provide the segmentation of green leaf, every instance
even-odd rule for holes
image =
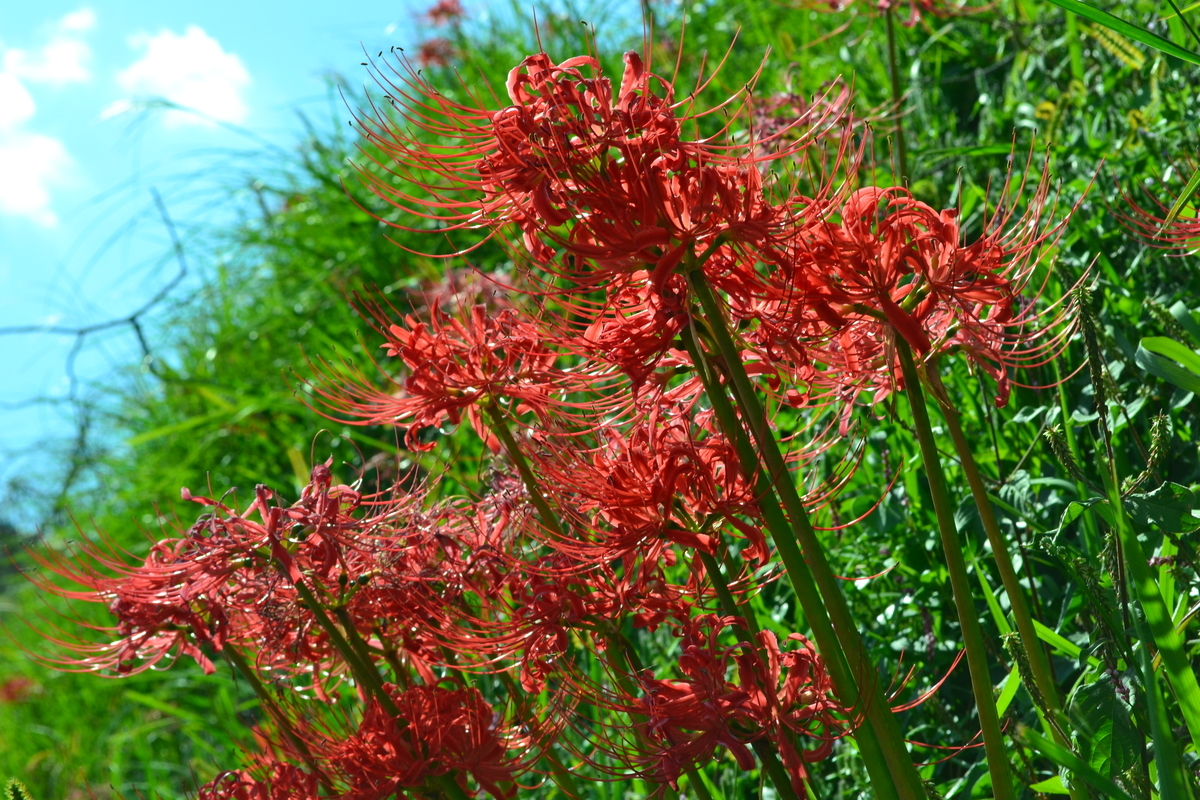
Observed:
[[[1081,756],[1100,774],[1108,778],[1115,778],[1138,762],[1138,752],[1134,743],[1140,740],[1134,727],[1127,707],[1118,695],[1110,681],[1102,680],[1081,688],[1074,695],[1068,710],[1077,725],[1076,742]]]
[[[1021,685],[1021,681],[1016,668],[1012,668],[1009,672],[1001,686],[1001,691],[996,701],[997,714],[1002,717],[1008,708]]]
[[[1200,394],[1200,357],[1185,346],[1166,337],[1148,337],[1140,340],[1138,349],[1135,355],[1135,362],[1147,371],[1187,391]]]
[[[1030,789],[1036,792],[1047,794],[1061,794],[1065,795],[1070,793],[1059,775],[1052,776],[1052,778],[1030,785]]]
[[[1188,533],[1200,528],[1200,519],[1194,515],[1196,499],[1194,493],[1188,488],[1168,481],[1150,493],[1135,493],[1126,499],[1127,507],[1131,518],[1141,526],[1152,525],[1170,533]]]
[[[1124,20],[1094,6],[1079,0],[1050,0],[1050,2],[1087,19],[1117,32],[1128,38],[1159,50],[1189,63],[1200,65],[1200,55],[1186,49],[1161,36]]]
[[[1064,510],[1059,526],[1052,534],[1056,540],[1067,527],[1081,516],[1089,509],[1094,509],[1098,515],[1108,523],[1112,524],[1111,508],[1106,500],[1096,497],[1083,501],[1071,501]]]
[[[1200,324],[1193,315],[1190,309],[1181,301],[1176,301],[1169,309],[1170,313],[1192,338],[1194,342],[1200,344]],[[1196,174],[1200,174],[1199,169]]]
[[[125,697],[132,701],[198,726],[202,726],[206,724],[204,719],[196,713],[187,711],[150,695],[132,690],[126,690]]]
[[[1069,656],[1078,659],[1081,655],[1082,651],[1080,647],[1056,632],[1052,630],[1038,620],[1034,620],[1035,630],[1039,638]],[[1101,662],[1093,656],[1088,656],[1088,662],[1093,666],[1100,666]]]
[[[1120,800],[1133,800],[1122,788],[1110,779],[1097,772],[1095,768],[1075,754],[1053,741],[1044,737],[1024,725],[1019,725],[1016,737],[1030,747],[1038,751],[1062,768],[1066,769],[1103,795]]]
[[[1179,215],[1197,189],[1200,185],[1200,170],[1196,170],[1173,205],[1163,223],[1162,227],[1165,228],[1171,224]]]

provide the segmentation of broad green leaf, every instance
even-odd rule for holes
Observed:
[[[1192,64],[1200,65],[1200,55],[1192,52],[1159,35],[1124,20],[1081,0],[1050,0],[1050,2],[1091,21],[1115,31],[1133,40],[1154,48]]]
[[[1061,517],[1059,526],[1051,535],[1057,539],[1066,528],[1080,517],[1089,509],[1093,509],[1098,515],[1108,523],[1112,524],[1113,520],[1110,506],[1107,501],[1097,497],[1093,497],[1085,501],[1073,501],[1068,504]]]
[[[1135,356],[1136,363],[1147,371],[1187,391],[1195,393],[1200,392],[1200,357],[1180,343],[1165,337],[1148,337],[1141,340]]]
[[[1132,800],[1126,792],[1115,782],[1099,773],[1088,763],[1072,752],[1053,741],[1044,737],[1024,725],[1019,725],[1016,737],[1032,748],[1038,751],[1062,768],[1066,769],[1104,796],[1121,800]]]
[[[1176,301],[1169,309],[1170,313],[1192,338],[1194,342],[1200,344],[1200,325],[1186,304],[1181,301]],[[1199,169],[1196,174],[1200,174]]]
[[[1178,484],[1167,482],[1150,493],[1135,493],[1126,499],[1127,508],[1132,519],[1141,526],[1152,524],[1165,531],[1173,533],[1186,533],[1200,528],[1200,519],[1193,514],[1196,501],[1195,496],[1191,490]]]
[[[1080,754],[1099,774],[1113,779],[1137,763],[1138,750],[1135,744],[1139,739],[1127,709],[1109,680],[1101,680],[1082,688],[1074,694],[1068,711],[1077,724],[1076,743]]]
[[[1193,374],[1200,376],[1200,356],[1182,344],[1166,337],[1148,337],[1141,340],[1140,346],[1150,351],[1170,358],[1180,363]]]

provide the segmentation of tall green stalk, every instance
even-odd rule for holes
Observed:
[[[981,474],[961,425],[961,418],[956,408],[950,404],[942,389],[940,380],[931,367],[927,370],[927,377],[942,410],[945,421],[978,512],[1006,593],[1021,641],[1030,658],[1031,667],[1038,689],[1055,712],[1062,711],[1057,689],[1039,637],[1036,633],[1032,614],[1008,549],[1007,543],[1001,532]]]
[[[772,493],[777,492],[786,513],[786,530],[771,530],[778,550],[813,631],[831,666],[837,661],[828,654],[843,656],[853,674],[862,678],[862,686],[855,686],[852,677],[843,676],[843,688],[854,693],[841,699],[845,702],[859,696],[871,735],[876,738],[899,796],[905,800],[925,798],[924,788],[863,645],[857,625],[841,590],[840,582],[827,561],[823,547],[812,526],[785,459],[765,416],[764,410],[742,362],[741,355],[729,331],[721,305],[693,261],[688,276],[689,284],[702,309],[745,424],[758,448],[745,455],[739,446],[739,457],[749,457],[751,466],[762,461],[762,470]],[[831,625],[837,641],[823,640],[822,622]],[[715,410],[721,391],[710,394]],[[764,504],[764,518],[771,524]],[[839,680],[831,668],[831,679]],[[813,598],[812,585],[818,590]]]
[[[949,572],[956,609],[963,634],[972,686],[977,708],[995,800],[1015,800],[1011,774],[995,704],[986,648],[970,586],[970,582],[941,463],[917,371],[908,343],[897,335],[894,346],[903,372],[905,387],[938,523],[939,533]]]
[[[992,504],[972,450],[962,429],[960,414],[951,401],[934,366],[930,366],[924,374],[940,407],[978,512],[1006,593],[1021,642],[1028,659],[1036,688],[1044,699],[1049,714],[1056,719],[1048,726],[1052,737],[1061,745],[1071,749],[1071,744],[1062,733],[1062,705],[1046,652],[1036,632],[1034,620],[1007,547],[1007,543],[1000,531]],[[1087,794],[1081,786],[1072,786],[1069,791],[1074,800],[1086,800]]]
[[[887,34],[889,67],[893,106],[896,117],[895,136],[896,174],[898,183],[904,185],[908,182],[907,151],[904,130],[903,97],[897,52],[894,13],[890,6],[884,13]]]
[[[490,402],[484,409],[494,431],[521,477],[542,522],[558,536],[565,537],[561,523],[542,492],[536,476],[508,427],[506,419],[497,404]],[[760,747],[756,741],[755,749],[779,796],[787,800],[798,800],[777,755],[770,746]],[[696,768],[684,771],[692,785],[703,787],[695,791],[699,794],[708,792]],[[618,634],[613,636],[632,663],[638,660],[630,642]],[[715,562],[711,563],[716,569],[714,583],[726,584]],[[624,690],[631,697],[634,693],[632,687],[626,686]],[[672,791],[669,786],[664,786],[669,795]],[[614,668],[620,681],[619,669]]]
[[[689,328],[683,331],[684,343],[696,367],[723,433],[736,447],[740,464],[746,478],[754,484],[756,496],[768,532],[775,544],[796,597],[813,633],[840,702],[851,709],[860,708],[871,700],[860,691],[858,681],[827,612],[827,608],[810,570],[794,539],[794,534],[775,493],[775,484],[762,468],[759,457],[741,425],[726,393],[711,370],[709,359],[697,341],[693,330]],[[882,800],[897,800],[901,797],[893,771],[880,745],[874,723],[868,715],[868,723],[853,733],[877,796]]]

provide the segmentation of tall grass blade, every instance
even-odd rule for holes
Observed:
[[[1080,0],[1049,0],[1054,4],[1136,41],[1192,64],[1200,65],[1200,55],[1178,45],[1159,35],[1121,19],[1110,13]]]

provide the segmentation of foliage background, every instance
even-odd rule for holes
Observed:
[[[328,119],[315,121],[284,163],[275,157],[229,179],[229,200],[240,220],[221,231],[182,227],[185,256],[202,277],[199,289],[158,309],[145,328],[154,358],[125,369],[88,393],[91,440],[31,495],[29,485],[12,487],[9,509],[22,501],[40,517],[41,542],[8,525],[0,533],[20,567],[22,544],[69,549],[71,540],[101,531],[135,553],[194,513],[178,501],[180,487],[248,490],[259,482],[295,494],[312,464],[332,455],[338,479],[389,480],[416,458],[397,447],[391,430],[342,428],[308,410],[298,389],[310,354],[365,363],[379,342],[347,302],[354,291],[377,286],[398,306],[421,303],[420,293],[467,265],[409,255],[386,239],[419,236],[387,229],[348,200],[346,190],[380,215],[395,214],[362,198],[346,160],[360,158],[336,95]],[[1152,479],[1191,486],[1200,481],[1193,394],[1148,374],[1136,361],[1139,339],[1159,335],[1200,347],[1200,299],[1195,257],[1171,258],[1145,247],[1118,224],[1125,193],[1177,191],[1198,143],[1195,115],[1200,70],[1083,22],[1042,0],[1001,0],[979,13],[941,19],[927,14],[913,29],[899,28],[912,191],[936,207],[956,207],[975,226],[1004,174],[1048,154],[1060,190],[1059,214],[1079,202],[1047,291],[1052,298],[1091,267],[1103,350],[1112,378],[1121,475],[1144,469],[1152,414],[1169,413],[1173,430],[1169,455]],[[65,621],[12,567],[3,569],[0,611],[10,636],[0,640],[0,776],[19,776],[38,798],[179,797],[236,763],[259,709],[249,690],[225,672],[205,677],[190,663],[120,681],[50,671],[31,658]],[[872,169],[888,174],[886,26],[864,6],[832,14],[777,2],[710,0],[637,6],[563,5],[538,8],[541,42],[558,60],[583,51],[595,35],[604,62],[616,70],[622,50],[641,45],[644,19],[653,26],[656,69],[669,75],[678,49],[684,87],[704,58],[730,57],[701,102],[713,103],[742,87],[765,62],[755,95],[817,94],[839,77],[853,84],[858,110],[879,115]],[[990,385],[957,364],[945,378],[962,398],[993,493],[1003,502],[1005,530],[1018,548],[1042,618],[1060,635],[1055,661],[1079,731],[1088,731],[1103,700],[1133,727],[1145,728],[1135,697],[1127,707],[1113,699],[1137,681],[1117,669],[1111,632],[1082,598],[1075,557],[1099,568],[1105,543],[1096,532],[1059,522],[1081,489],[1038,437],[1050,424],[1070,424],[1088,442],[1096,419],[1086,376],[1070,378],[1063,392],[1020,388],[1004,410],[992,407]],[[834,514],[851,519],[885,497],[861,525],[829,536],[831,556],[843,576],[889,574],[846,586],[858,618],[871,621],[868,640],[886,673],[916,668],[915,687],[927,687],[947,670],[960,645],[954,609],[911,433],[881,407],[868,417],[868,452]],[[483,26],[469,19],[445,32],[455,51],[451,66],[427,71],[436,85],[501,85],[508,68],[537,47],[529,15],[516,10]],[[912,739],[946,745],[965,745],[975,733],[965,666],[904,721]],[[1183,614],[1199,600],[1191,531],[1147,527],[1148,550],[1179,549],[1168,569]],[[970,749],[923,771],[943,797],[989,797],[981,754]],[[861,770],[851,749],[840,745],[817,779],[818,797],[862,797]],[[1153,2],[1122,0],[1109,10],[1185,45],[1195,45],[1184,25]],[[457,465],[446,491],[479,481],[478,447],[469,436],[449,436],[433,458]],[[1109,756],[1114,776],[1145,762],[1146,751],[1132,735]],[[1028,785],[1054,778],[1047,765],[1017,746],[1015,765]],[[950,473],[961,500],[960,522],[982,553],[982,537],[961,478]],[[767,591],[760,601],[782,630],[798,622],[786,599]],[[471,262],[482,269],[506,269],[502,247],[476,250]],[[747,780],[719,767],[725,797],[742,796]],[[1023,691],[1008,709],[1012,720],[1033,717]],[[1074,344],[1059,367],[1070,374],[1082,363],[1082,348]],[[340,86],[351,110],[366,101],[358,86]],[[998,586],[983,557],[975,568],[981,585]],[[999,621],[985,616],[991,642],[999,649]],[[637,789],[614,785],[597,796],[618,797]],[[1026,382],[1047,385],[1055,376],[1048,368]],[[1188,770],[1198,768],[1195,747],[1185,751]],[[908,465],[888,490],[894,468]],[[1051,536],[1061,550],[1041,546]]]

